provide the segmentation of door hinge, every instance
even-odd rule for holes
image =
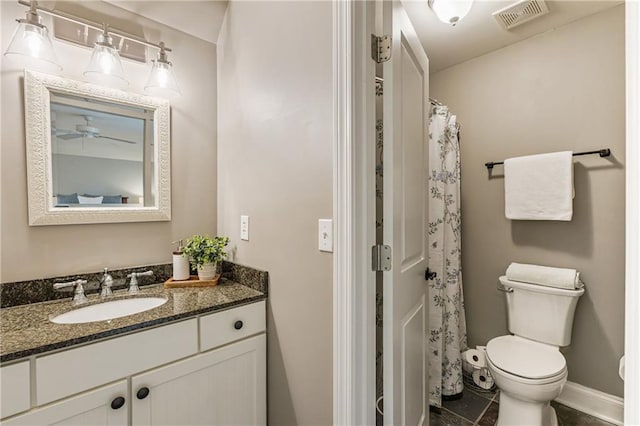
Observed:
[[[377,63],[382,63],[388,61],[391,57],[391,37],[386,35],[381,36],[377,36],[373,34],[371,36],[371,55],[373,60]]]
[[[386,245],[376,245],[372,247],[372,271],[387,271],[391,270],[392,264],[392,250],[390,246]]]

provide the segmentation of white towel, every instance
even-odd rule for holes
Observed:
[[[578,270],[572,269],[551,267],[527,264],[511,263],[506,271],[506,276],[509,280],[541,285],[551,287],[567,289],[576,289],[584,286],[580,279]]]
[[[504,164],[505,184],[505,214],[508,219],[525,220],[548,220],[571,221],[573,211],[573,164],[571,151],[560,152],[512,158],[505,160]]]

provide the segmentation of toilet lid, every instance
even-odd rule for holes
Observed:
[[[566,365],[565,359],[556,347],[532,341],[520,337],[508,335],[495,338],[489,341],[486,349],[487,355],[492,363],[497,367],[507,372],[521,377],[535,379],[541,379],[551,377],[557,375],[562,372]]]

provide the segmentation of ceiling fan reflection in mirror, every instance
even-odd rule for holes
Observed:
[[[135,144],[137,142],[118,138],[100,135],[100,129],[96,127],[92,127],[91,124],[93,117],[89,116],[83,116],[87,124],[77,124],[75,131],[60,129],[53,129],[56,136],[57,137],[64,140],[69,140],[81,138],[98,139],[102,139],[131,144]]]

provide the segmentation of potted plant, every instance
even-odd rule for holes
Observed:
[[[204,236],[196,234],[187,240],[183,252],[183,256],[189,258],[191,265],[197,269],[198,276],[200,280],[211,280],[215,277],[217,269],[217,264],[226,257],[227,253],[223,250],[229,243],[229,237],[216,237],[212,238],[207,235]]]

